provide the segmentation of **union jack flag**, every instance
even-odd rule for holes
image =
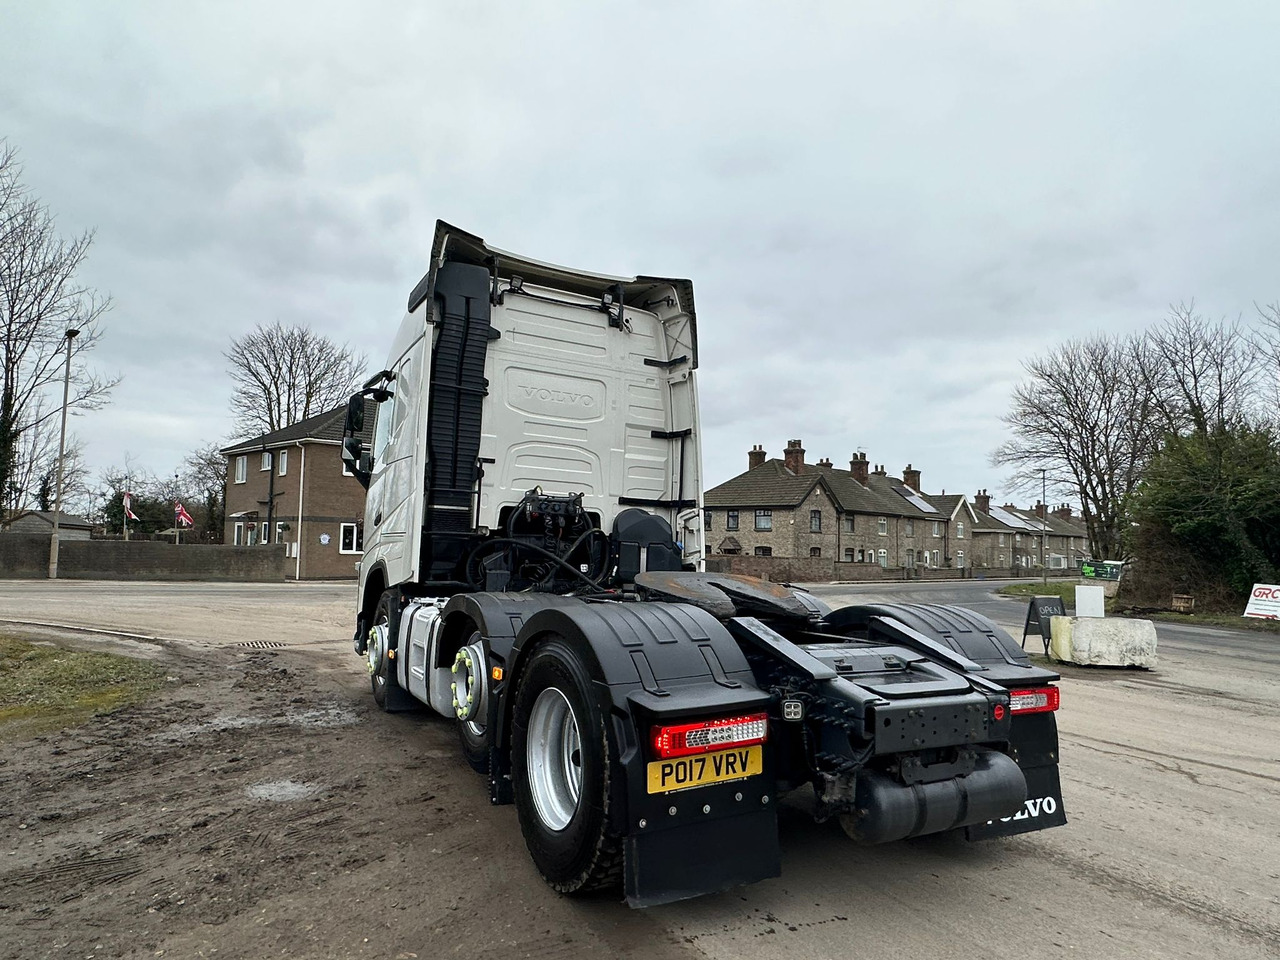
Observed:
[[[194,522],[192,518],[179,501],[175,501],[174,510],[175,508],[175,523],[187,526],[193,526]]]

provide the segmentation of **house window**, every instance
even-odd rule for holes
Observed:
[[[908,518],[905,522],[905,536],[914,536],[914,521]]]
[[[363,534],[361,526],[356,523],[344,523],[340,525],[339,554],[354,554],[363,552]]]
[[[712,510],[704,510],[704,529],[709,532],[712,528]]]
[[[957,539],[964,539],[965,526],[963,522],[957,522],[957,531],[956,535]]]
[[[258,541],[260,543],[269,543],[269,528],[266,521],[260,522]]]
[[[999,564],[1005,564],[1005,554],[1000,554],[997,559]]]
[[[245,524],[242,522],[237,522],[234,526],[233,545],[238,546],[243,546],[245,539]]]
[[[1020,544],[1021,540],[1021,535],[1016,533],[1014,538],[1015,544]]]
[[[878,534],[881,536],[887,536],[887,518],[883,517],[879,517],[877,523]]]
[[[288,450],[282,450],[277,453],[278,465],[278,475],[283,477],[287,475]]]
[[[821,547],[811,547],[810,550],[810,554],[809,554],[811,558],[821,558]]]
[[[866,561],[865,551],[862,549],[858,549],[857,554],[856,561],[861,563]]]
[[[998,536],[998,546],[1006,546],[1006,535],[1001,532]]]
[[[235,483],[240,484],[246,482],[247,476],[247,456],[238,456],[235,462]]]
[[[841,523],[842,531],[846,533],[853,533],[854,529],[854,524],[853,517],[850,516],[841,517]]]
[[[844,552],[844,558],[845,562],[854,562],[855,556],[855,552],[853,548],[846,548]]]
[[[739,528],[739,512],[736,510],[728,510],[726,516],[726,530],[731,531],[737,531]]]
[[[933,550],[931,562],[933,567],[935,568],[939,567],[940,563],[940,554],[938,550]]]
[[[956,564],[958,568],[963,568],[965,565],[965,552],[962,550],[956,552]]]
[[[275,542],[279,543],[283,542],[285,529],[288,525],[283,522],[276,522],[275,527]]]
[[[755,531],[772,531],[772,510],[755,510]]]
[[[260,471],[270,471],[272,466],[271,452],[263,451],[261,455],[261,460]]]
[[[907,550],[905,554],[904,565],[908,568],[913,568],[915,564],[914,550]]]
[[[940,521],[933,521],[932,526],[932,536],[936,538],[941,536],[941,529],[942,525]]]
[[[761,557],[772,557],[772,550],[770,546],[756,546],[754,549],[754,555]]]
[[[887,557],[887,551],[882,548],[878,550],[878,561],[881,568],[887,569],[888,564]]]
[[[810,531],[813,533],[820,533],[822,530],[822,515],[821,510],[810,510]]]

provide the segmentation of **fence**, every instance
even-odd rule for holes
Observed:
[[[285,545],[242,547],[131,540],[60,540],[58,576],[67,579],[198,581],[282,581],[286,577]],[[49,536],[25,536],[10,534],[0,535],[0,579],[43,579],[47,577],[50,542]]]

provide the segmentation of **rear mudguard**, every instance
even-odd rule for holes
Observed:
[[[453,598],[443,610],[447,630],[465,630],[474,622],[488,640],[492,665],[502,669],[502,679],[491,684],[489,728],[492,733],[491,801],[511,802],[510,759],[515,694],[523,665],[541,640],[560,635],[579,651],[594,680],[598,705],[609,723],[617,754],[611,772],[610,832],[625,839],[625,894],[631,906],[654,905],[708,893],[781,874],[771,744],[765,743],[763,773],[741,780],[703,786],[688,792],[648,793],[646,742],[652,725],[767,710],[771,697],[757,688],[747,660],[735,640],[714,616],[693,606],[673,603],[600,603],[547,595],[469,594]]]

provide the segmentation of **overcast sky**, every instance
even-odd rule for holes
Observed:
[[[444,218],[512,252],[607,273],[689,276],[698,301],[705,478],[709,487],[742,470],[754,442],[776,457],[790,437],[844,467],[856,448],[894,473],[913,462],[929,492],[1002,491],[1003,471],[988,464],[1022,357],[1098,329],[1135,330],[1161,318],[1170,303],[1194,297],[1205,314],[1254,317],[1253,303],[1280,300],[1280,72],[1274,64],[1280,5],[1273,2],[657,3],[248,3],[0,2],[0,134],[21,150],[27,184],[52,207],[64,232],[98,230],[84,278],[116,300],[94,364],[125,376],[110,407],[71,421],[95,470],[125,461],[170,476],[186,452],[231,431],[223,349],[261,321],[303,322],[382,361],[411,288],[424,271],[435,218]]]

